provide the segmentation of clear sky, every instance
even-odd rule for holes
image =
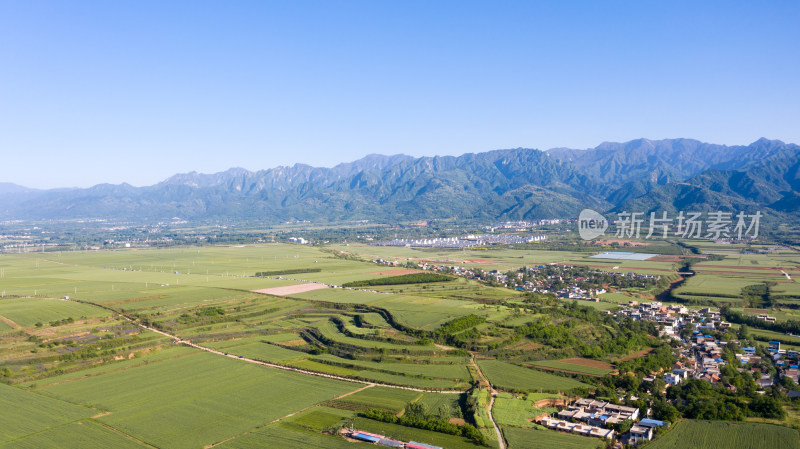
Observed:
[[[236,166],[256,170],[299,162],[326,167],[370,154],[450,155],[504,148],[592,147],[604,141],[689,137],[720,144],[748,144],[762,136],[800,144],[800,1],[621,1],[354,1],[140,1],[75,1],[0,0],[0,180],[32,187],[88,186],[103,182],[149,185],[181,171],[217,172]]]

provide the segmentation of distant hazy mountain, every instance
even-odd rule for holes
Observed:
[[[0,182],[0,195],[17,193],[34,191],[36,189],[31,189],[26,187],[11,183],[5,182]]]
[[[590,150],[554,149],[546,152],[523,148],[441,157],[382,156],[376,154],[327,169],[300,164],[252,172],[238,167],[214,174],[179,173],[156,185],[138,188],[127,184],[113,185],[105,184],[83,189],[19,192],[0,193],[0,217],[26,219],[92,218],[96,217],[151,220],[179,217],[195,220],[220,218],[277,220],[302,219],[333,221],[348,219],[404,220],[435,218],[527,219],[577,216],[581,209],[588,207],[603,211],[621,207],[659,208],[743,206],[766,207],[787,214],[797,214],[799,191],[797,162],[800,146],[762,139],[747,146],[720,146],[687,139],[651,140],[641,139],[625,143],[604,143]]]
[[[613,186],[621,186],[629,182],[642,182],[655,185],[683,180],[709,169],[743,169],[769,156],[798,150],[798,146],[763,138],[747,146],[727,146],[711,144],[689,139],[673,139],[657,140],[639,139],[624,143],[604,143],[591,150],[552,149],[547,152],[560,160],[570,162],[577,168],[593,178]]]
[[[621,203],[617,206],[616,210],[643,211],[710,211],[714,210],[731,211],[753,211],[768,208],[778,212],[789,214],[798,214],[800,204],[798,200],[800,189],[800,152],[796,151],[792,154],[777,153],[747,164],[748,168],[744,170],[707,170],[684,181],[654,187],[645,194]]]

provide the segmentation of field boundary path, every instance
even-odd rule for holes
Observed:
[[[286,366],[253,359],[220,351],[193,343],[180,337],[154,328],[143,324],[133,318],[110,307],[95,303],[71,299],[60,299],[62,300],[95,306],[108,310],[117,314],[138,327],[154,332],[167,337],[173,340],[177,343],[217,355],[245,362],[296,373],[361,384],[369,386],[378,386],[427,393],[458,394],[463,394],[467,390],[440,390],[419,388],[389,384],[384,383],[351,378]]]
[[[493,416],[492,409],[497,396],[497,392],[486,376],[484,374],[475,360],[474,353],[470,352],[470,357],[471,363],[476,370],[477,374],[484,380],[489,387],[490,393],[490,402],[488,406],[488,414],[492,423],[498,439],[499,449],[506,449],[502,433]]]

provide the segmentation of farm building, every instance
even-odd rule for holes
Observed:
[[[354,431],[350,434],[351,438],[352,438],[371,443],[376,443],[385,438],[383,435],[380,435],[362,431]]]
[[[383,438],[376,443],[381,446],[395,448],[399,448],[401,449],[405,447],[405,443],[401,441],[391,439],[387,438]]]
[[[421,443],[410,441],[412,442],[406,443],[405,448],[408,449],[443,449],[442,447],[424,444],[425,443]]]
[[[653,429],[649,427],[645,427],[637,425],[631,427],[629,434],[631,442],[634,444],[637,444],[642,441],[650,441],[653,437]]]

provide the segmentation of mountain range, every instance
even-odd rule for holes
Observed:
[[[38,190],[0,182],[0,219],[56,219],[101,218],[141,221],[155,221],[178,217],[189,220],[239,219],[272,221],[301,220],[329,221],[371,219],[386,222],[436,218],[520,220],[576,216],[583,207],[606,211],[712,210],[739,211],[765,210],[778,217],[800,216],[800,146],[763,138],[749,145],[728,146],[705,143],[693,139],[635,140],[623,143],[605,143],[587,150],[557,148],[546,151],[521,148],[451,156],[424,157],[372,155],[328,169],[299,164],[256,171],[234,168],[214,174],[179,173],[157,184],[144,187],[102,184],[90,188]]]

